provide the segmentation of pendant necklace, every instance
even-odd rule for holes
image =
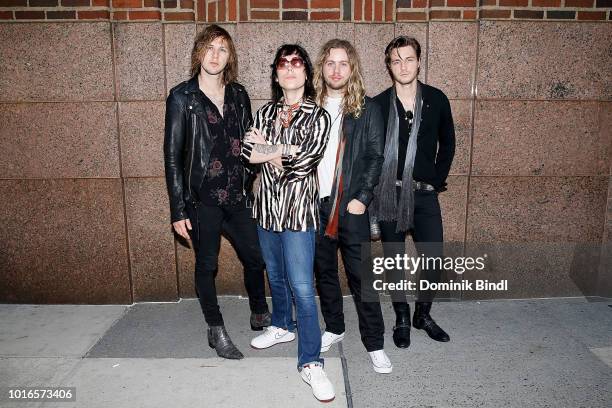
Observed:
[[[299,101],[291,105],[283,104],[283,107],[279,115],[280,120],[283,127],[284,128],[288,128],[293,117],[294,112],[299,108],[302,102],[301,98]]]

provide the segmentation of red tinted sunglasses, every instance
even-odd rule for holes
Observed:
[[[300,68],[304,66],[304,62],[302,58],[298,57],[289,60],[283,57],[278,60],[276,67],[278,69],[288,69],[290,65],[294,68]]]

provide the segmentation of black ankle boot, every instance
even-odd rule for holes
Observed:
[[[271,315],[269,311],[262,313],[251,313],[250,320],[251,329],[254,331],[262,331],[266,327],[271,326]]]
[[[417,302],[415,305],[415,310],[413,318],[413,326],[416,328],[425,330],[429,337],[436,341],[443,342],[448,342],[450,339],[448,334],[436,324],[436,323],[431,317],[429,313],[431,308],[432,302]]]
[[[410,344],[410,309],[408,303],[395,303],[393,304],[396,315],[396,324],[393,329],[393,340],[396,347],[401,348],[408,348]]]
[[[235,346],[229,336],[224,326],[210,326],[207,330],[209,346],[215,350],[218,356],[228,359],[242,359],[244,356]]]

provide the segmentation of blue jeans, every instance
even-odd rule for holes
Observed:
[[[268,275],[272,298],[272,325],[291,331],[295,330],[296,325],[292,317],[292,297],[295,302],[298,334],[298,369],[305,364],[324,361],[320,358],[321,334],[315,297],[313,265],[315,249],[315,230],[311,229],[305,232],[286,230],[282,232],[275,232],[266,230],[258,226],[258,233],[260,244]]]

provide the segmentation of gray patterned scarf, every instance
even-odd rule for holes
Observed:
[[[420,125],[422,106],[422,88],[421,83],[417,81],[413,120],[407,148],[404,169],[402,175],[402,186],[399,201],[397,199],[396,178],[398,162],[399,136],[399,118],[397,110],[395,86],[391,88],[388,120],[384,153],[384,162],[380,182],[375,189],[375,195],[372,214],[377,221],[397,221],[396,232],[407,231],[413,227],[414,207],[413,170],[417,147],[417,137]]]

